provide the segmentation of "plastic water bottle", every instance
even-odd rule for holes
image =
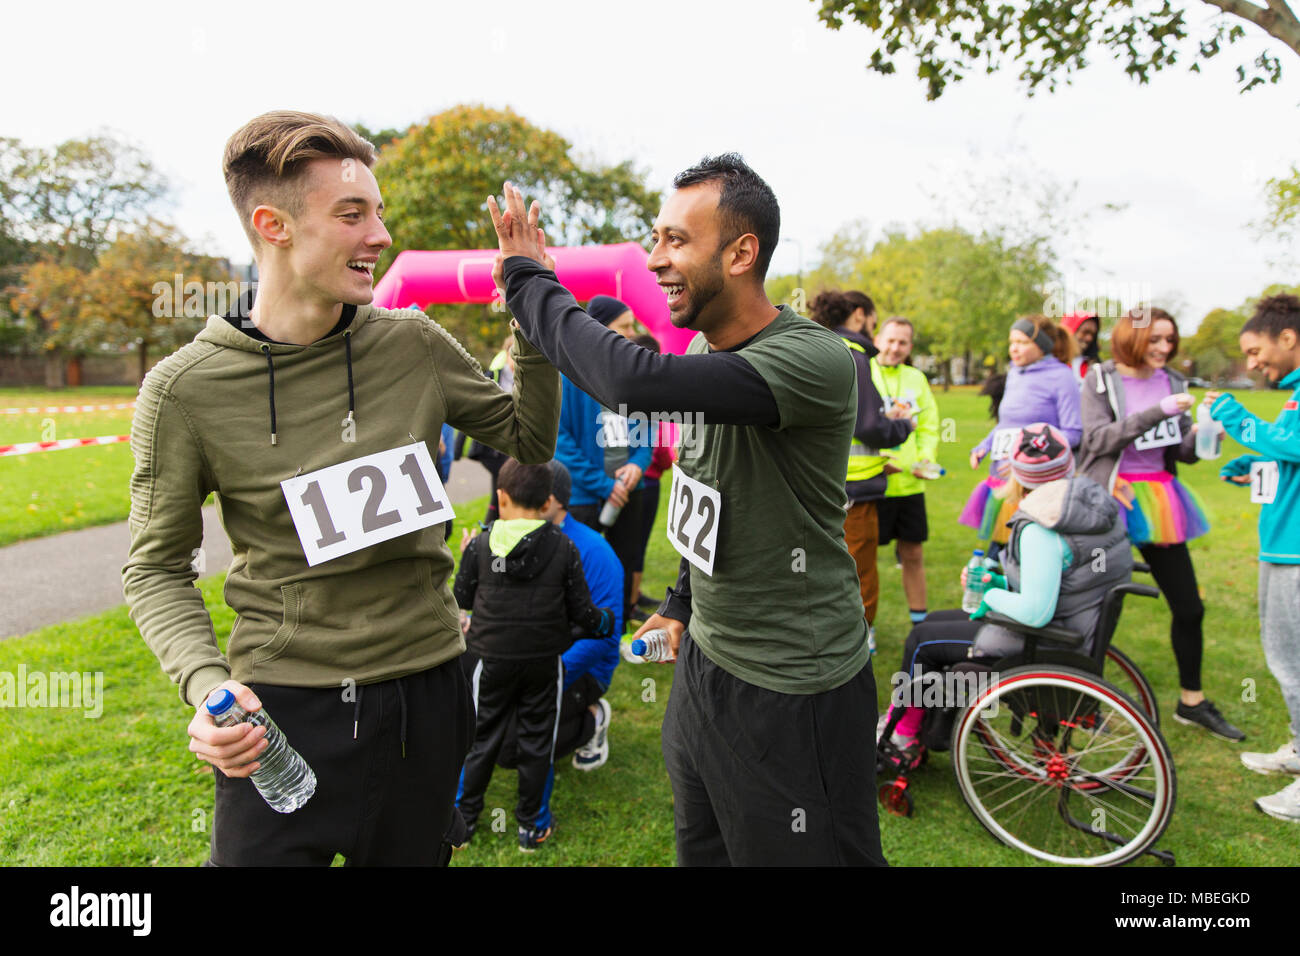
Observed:
[[[917,467],[914,471],[915,476],[923,479],[932,480],[943,476],[946,472],[944,468],[935,462],[925,462]]]
[[[612,527],[618,519],[622,509],[622,505],[617,505],[611,500],[606,500],[598,519],[599,523],[605,527]]]
[[[1220,458],[1220,449],[1221,441],[1219,433],[1219,424],[1211,417],[1209,407],[1202,403],[1198,408],[1197,415],[1197,426],[1195,442],[1195,451],[1198,458],[1207,460]]]
[[[984,553],[982,549],[974,549],[972,558],[966,567],[966,583],[962,603],[962,609],[967,613],[973,613],[978,609],[984,595],[987,590],[987,586],[982,579],[986,571],[984,559]]]
[[[668,632],[663,629],[655,629],[645,633],[642,637],[631,642],[630,649],[632,656],[641,662],[669,662],[675,660],[675,655],[672,649]]]
[[[267,728],[267,747],[255,759],[262,765],[249,777],[259,792],[273,809],[281,813],[290,813],[304,805],[316,791],[317,781],[315,774],[305,761],[288,743],[283,733],[263,709],[253,713],[246,712],[236,701],[233,693],[228,689],[218,689],[208,697],[205,706],[217,726],[226,727],[244,722]]]

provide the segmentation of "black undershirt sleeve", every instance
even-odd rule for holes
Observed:
[[[679,567],[679,573],[677,581],[673,587],[668,590],[664,601],[658,610],[659,615],[689,624],[692,608],[691,604],[690,565],[686,559],[682,558]]]
[[[626,407],[629,413],[696,413],[717,424],[778,426],[779,410],[771,389],[751,364],[739,355],[729,351],[684,356],[660,354],[644,349],[589,317],[551,271],[530,258],[515,256],[505,260],[506,301],[527,340],[576,386],[608,408]]]

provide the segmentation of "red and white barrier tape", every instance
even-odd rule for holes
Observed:
[[[130,435],[120,435],[118,436],[102,436],[87,438],[58,440],[45,442],[33,442],[5,445],[0,445],[0,457],[24,455],[41,452],[94,445],[106,445],[130,441]]]
[[[16,407],[0,409],[0,414],[14,415],[22,414],[76,413],[97,411],[118,410],[134,408],[136,403],[134,401],[124,403],[95,405],[67,406],[27,407]]]

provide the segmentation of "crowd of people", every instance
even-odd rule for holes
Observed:
[[[980,620],[991,610],[1035,626],[1053,621],[1091,633],[1105,589],[1131,572],[1135,545],[1174,612],[1171,635],[1181,688],[1175,718],[1233,741],[1244,737],[1201,690],[1203,603],[1186,543],[1209,531],[1204,508],[1174,469],[1196,460],[1187,384],[1170,366],[1179,346],[1176,322],[1165,312],[1130,313],[1113,328],[1106,362],[1097,317],[1020,317],[1009,328],[1010,369],[994,399],[996,424],[969,454],[971,469],[990,464],[960,516],[1001,560],[975,613],[928,610],[923,548],[928,536],[926,484],[938,477],[939,409],[924,374],[909,363],[916,329],[901,315],[880,322],[866,293],[825,291],[812,302],[812,321],[768,300],[763,281],[780,233],[780,208],[769,186],[735,153],[709,157],[677,176],[653,227],[648,265],[664,291],[672,324],[698,333],[684,355],[662,354],[623,302],[605,295],[580,305],[554,274],[539,213],[510,182],[487,202],[501,251],[493,274],[512,315],[512,334],[486,372],[423,312],[372,307],[372,269],[389,244],[371,144],[332,118],[283,110],[256,118],[230,138],[223,163],[228,189],[257,257],[261,281],[249,315],[212,316],[198,338],[159,364],[143,382],[133,427],[132,544],[122,578],[134,621],[194,712],[189,749],[217,768],[210,864],[426,864],[443,864],[475,836],[494,766],[518,770],[518,848],[533,852],[553,836],[555,761],[570,753],[578,771],[608,762],[613,711],[607,697],[626,631],[665,631],[676,665],[662,733],[679,865],[883,864],[874,784],[878,701],[873,668],[880,545],[894,544],[911,623],[900,670],[943,666],[959,656],[1004,654],[1015,637]],[[1228,463],[1222,477],[1246,485],[1261,507],[1260,609],[1265,655],[1300,731],[1300,538],[1293,518],[1300,490],[1300,300],[1282,295],[1262,302],[1240,338],[1250,366],[1295,392],[1276,423],[1261,422],[1230,395],[1207,395],[1212,416],[1253,453]],[[215,726],[202,704],[215,690],[229,689],[246,711],[265,708],[318,776],[316,795],[291,815],[274,812],[249,782],[267,745],[258,725]],[[194,582],[202,502],[215,492],[235,556],[224,592],[238,619],[223,653]],[[452,514],[439,478],[456,447],[492,472],[489,514],[462,542],[458,569],[446,540]],[[646,548],[665,481],[671,542],[681,560],[662,600],[641,593]],[[1250,770],[1300,774],[1294,738],[1276,752],[1241,755]],[[1278,818],[1300,821],[1300,781],[1257,804]],[[921,717],[912,711],[893,721],[891,744],[912,748]],[[626,409],[651,409],[674,421],[650,432],[628,421]],[[399,484],[411,507],[383,501],[383,488]],[[424,443],[437,442],[441,461],[426,468]]]

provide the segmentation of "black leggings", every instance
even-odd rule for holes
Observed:
[[[1142,558],[1151,568],[1151,572],[1170,609],[1172,616],[1170,637],[1179,673],[1180,688],[1191,691],[1201,691],[1201,666],[1203,646],[1202,622],[1205,613],[1187,544],[1181,543],[1167,546],[1146,545],[1139,548]]]

